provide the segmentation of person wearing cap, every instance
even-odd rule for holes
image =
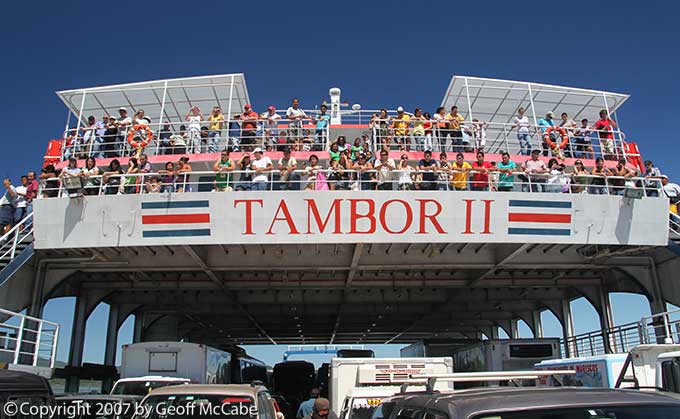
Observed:
[[[118,129],[116,125],[117,122],[115,117],[109,115],[106,119],[102,118],[105,124],[104,128],[104,132],[102,136],[102,143],[101,147],[102,157],[107,158],[115,157],[119,157],[119,156],[116,150],[116,138],[118,134]]]
[[[209,123],[208,142],[208,152],[213,153],[217,153],[219,149],[221,133],[225,119],[221,109],[219,106],[214,106],[210,115],[208,118]]]
[[[394,138],[399,147],[401,151],[410,151],[409,129],[410,125],[410,117],[404,113],[403,107],[399,106],[397,109],[397,115],[393,121]]]
[[[295,141],[299,140],[304,132],[302,132],[303,120],[308,119],[309,118],[302,109],[299,108],[299,99],[293,97],[291,105],[286,112],[286,116],[289,121],[289,133],[293,139]]]
[[[200,136],[201,122],[205,119],[199,107],[195,106],[186,113],[185,119],[188,123],[187,153],[200,153]]]
[[[546,114],[545,118],[539,119],[537,123],[541,130],[541,139],[543,135],[548,128],[555,126],[554,117],[554,113],[551,111]],[[542,141],[543,156],[548,156],[549,146],[545,141]],[[552,131],[551,136],[553,141],[557,141],[557,131]]]
[[[546,175],[549,171],[545,163],[539,159],[540,152],[538,149],[534,149],[531,153],[531,159],[524,162],[521,166],[522,171],[524,171],[526,175],[526,179],[530,181],[531,188],[531,192],[543,192],[543,185],[546,181]],[[527,191],[528,189],[526,184],[522,184],[523,191]]]
[[[255,112],[254,112],[250,104],[244,104],[244,111],[241,115],[241,135],[240,144],[245,151],[251,151],[254,144],[255,144],[257,133],[257,122],[260,116]]]
[[[450,134],[454,152],[463,152],[463,136],[461,124],[464,122],[463,116],[458,113],[458,106],[452,106],[449,114],[447,114],[445,119],[448,121]]]
[[[271,160],[268,156],[264,156],[262,148],[256,147],[253,151],[254,158],[251,164],[251,168],[255,173],[252,180],[252,190],[259,191],[267,190],[269,178],[266,172],[273,171],[273,164]]]
[[[326,143],[328,138],[327,134],[330,121],[330,115],[327,114],[327,107],[324,103],[320,107],[320,113],[312,118],[312,122],[316,124],[315,139],[315,149],[321,149]]]
[[[127,114],[127,110],[125,107],[121,107],[118,109],[119,117],[115,124],[118,130],[117,134],[118,134],[114,153],[118,156],[122,155],[127,146],[127,132],[128,128],[132,125],[132,118]]]
[[[678,204],[680,201],[680,186],[675,183],[670,183],[667,175],[662,175],[660,176],[663,187],[663,191],[665,195],[670,200],[669,205],[670,217],[671,221],[670,226],[675,232],[680,232],[680,218],[678,215]]]
[[[281,116],[276,113],[276,108],[270,105],[265,113],[261,114],[260,117],[263,121],[264,135],[264,144],[274,146],[278,135],[278,126]]]

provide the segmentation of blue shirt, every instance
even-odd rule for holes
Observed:
[[[310,398],[300,404],[297,414],[297,418],[300,419],[305,417],[306,416],[311,415],[316,398]]]
[[[505,187],[512,188],[514,185],[514,179],[513,175],[506,173],[500,173],[498,187]],[[516,164],[510,160],[506,166],[502,161],[496,164],[497,168],[502,169],[508,169],[514,171],[516,168]]]
[[[555,126],[555,123],[553,119],[547,120],[549,119],[543,118],[538,121],[538,125],[541,127],[545,127],[546,128],[541,128],[542,132],[545,132],[547,128],[548,127]]]
[[[328,125],[330,119],[330,115],[326,114],[322,114],[324,115],[318,115],[316,118],[317,122],[316,127],[317,130],[321,129],[325,129]]]

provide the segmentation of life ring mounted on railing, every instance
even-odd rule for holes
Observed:
[[[151,141],[153,137],[153,133],[149,126],[145,125],[134,125],[128,132],[127,140],[131,147],[135,149],[142,148],[146,147]],[[139,131],[146,131],[146,138],[139,141],[135,141],[134,138],[135,134]]]
[[[569,141],[569,136],[567,132],[564,128],[556,126],[552,126],[547,128],[543,135],[544,140],[549,147],[554,150],[555,148],[564,149],[568,145]],[[550,134],[557,129],[563,141],[557,146],[551,139]]]

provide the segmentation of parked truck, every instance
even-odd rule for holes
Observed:
[[[558,374],[538,380],[537,384],[541,386],[572,386],[618,388],[659,389],[666,391],[680,393],[680,344],[642,344],[631,349],[629,353],[613,354],[595,356],[544,361],[535,365],[536,370],[559,370],[568,369],[573,370],[577,373],[573,375],[562,375]]]
[[[232,382],[232,357],[231,353],[200,344],[181,342],[142,342],[123,346],[121,370],[121,378],[128,378],[158,375],[169,377],[187,378],[195,383],[204,384],[227,384]]]
[[[399,392],[402,383],[411,381],[410,374],[447,373],[453,373],[453,361],[451,357],[440,357],[438,358],[332,358],[330,366],[330,384],[329,389],[331,408],[340,414],[340,419],[364,419],[369,418],[372,411],[380,402],[384,398]],[[437,384],[439,390],[452,389],[451,383],[442,382]]]

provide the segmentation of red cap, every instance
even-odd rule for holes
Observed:
[[[274,111],[277,109],[273,106],[269,106],[268,109],[270,111]]]
[[[248,108],[249,109],[253,107],[249,104],[245,104],[244,107],[244,108]]]

